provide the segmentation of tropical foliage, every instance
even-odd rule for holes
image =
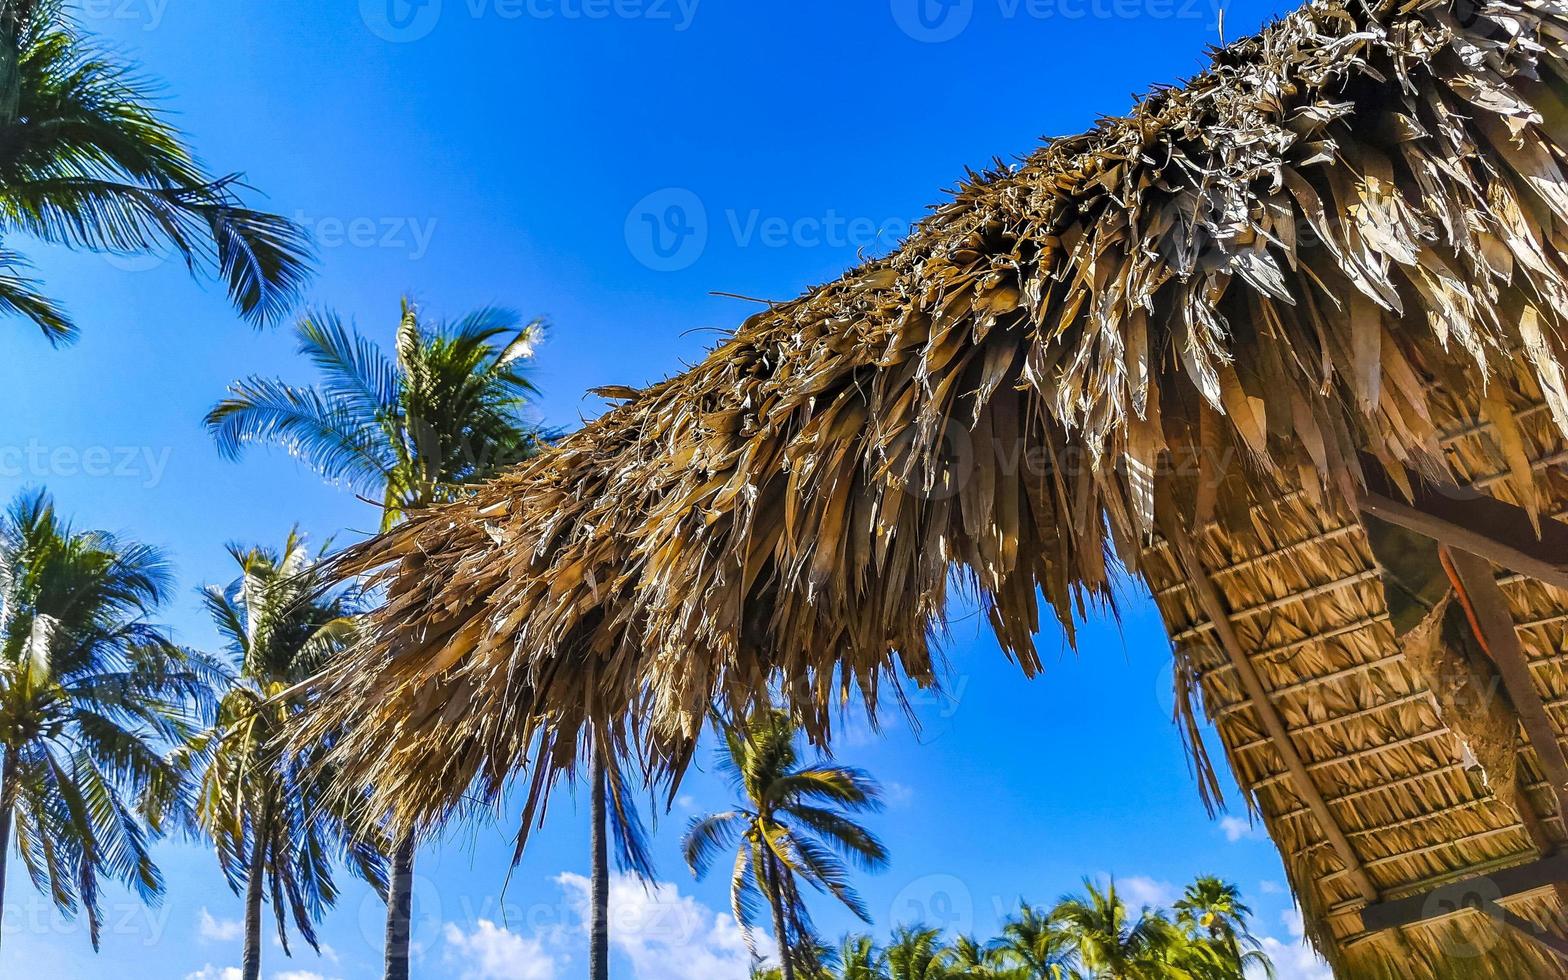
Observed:
[[[852,935],[803,974],[813,980],[1243,980],[1247,977],[1272,976],[1272,965],[1248,930],[1249,913],[1235,886],[1207,876],[1196,880],[1170,910],[1129,910],[1114,885],[1085,881],[1082,894],[1068,896],[1048,910],[1025,903],[1004,923],[1000,935],[986,944],[965,935],[947,941],[940,930],[919,925],[896,928],[888,945],[879,948],[869,935]],[[760,980],[781,975],[778,969],[758,969],[753,975]]]
[[[382,505],[383,526],[388,528],[408,512],[456,496],[464,485],[484,478],[534,452],[542,435],[520,415],[536,389],[523,371],[541,337],[542,322],[520,323],[514,313],[484,308],[451,323],[427,323],[413,304],[403,302],[392,356],[329,310],[307,315],[297,326],[299,352],[313,362],[321,377],[316,387],[296,386],[274,378],[252,376],[232,384],[229,396],[211,410],[206,423],[223,454],[236,459],[250,443],[273,444],[306,461],[328,480],[339,481]]]
[[[718,762],[739,797],[736,809],[692,819],[685,837],[684,852],[688,865],[700,878],[725,851],[734,854],[731,893],[732,910],[756,953],[755,933],[761,906],[768,907],[785,980],[793,980],[796,963],[810,969],[814,934],[800,885],[834,896],[861,919],[870,922],[868,910],[850,883],[845,859],[865,870],[879,870],[889,858],[881,842],[852,816],[880,809],[879,787],[864,771],[826,763],[802,763],[796,728],[783,712],[769,708],[753,715],[743,726],[718,723],[723,743]]]
[[[169,597],[171,578],[167,559],[153,548],[100,531],[78,531],[59,517],[48,494],[38,491],[21,493],[0,520],[0,811],[0,907],[3,903],[6,862],[14,843],[32,883],[69,916],[84,910],[95,948],[102,928],[101,882],[120,881],[145,900],[158,900],[165,884],[148,851],[148,839],[181,811],[182,770],[162,757],[160,746],[184,736],[205,689],[207,666],[201,656],[178,649],[149,618]]]
[[[513,313],[483,308],[454,323],[426,324],[413,304],[403,301],[392,356],[330,311],[312,312],[297,325],[299,351],[313,363],[321,377],[316,387],[299,387],[277,379],[253,376],[231,385],[230,396],[212,409],[205,421],[223,453],[233,458],[251,443],[276,444],[309,463],[326,479],[343,482],[381,506],[383,530],[409,512],[455,496],[465,484],[487,477],[534,452],[543,437],[520,413],[536,390],[522,370],[543,334],[540,320],[521,325]],[[409,973],[413,870],[418,841],[407,832],[393,844],[386,950],[386,980],[406,980]],[[620,840],[636,835],[617,804],[616,830]],[[608,888],[596,874],[596,895]]]
[[[1531,37],[1563,35],[1560,11],[1506,33],[1525,39],[1458,80],[1436,72],[1427,105],[1407,76],[1378,96],[1412,47],[1494,40],[1425,3],[1397,15],[1305,12],[1270,30],[1294,53],[1248,77],[1221,71],[1079,141],[1057,141],[1019,167],[978,176],[900,251],[792,304],[771,305],[702,366],[650,391],[597,389],[629,405],[566,442],[563,466],[531,469],[488,499],[428,517],[550,441],[524,414],[536,391],[526,372],[543,327],[496,308],[434,323],[405,299],[387,352],[329,309],[306,315],[295,336],[319,378],[307,387],[256,374],[236,382],[204,421],[225,456],[259,443],[281,448],[377,505],[383,531],[417,514],[410,531],[331,569],[296,529],[276,548],[230,546],[238,577],[202,593],[223,652],[182,650],[152,619],[171,594],[171,570],[158,550],[105,532],[74,530],[43,491],[21,494],[0,519],[0,914],[9,856],[64,915],[85,915],[96,948],[106,883],[157,903],[165,887],[149,842],[174,827],[203,836],[244,909],[242,980],[260,980],[265,906],[285,955],[294,936],[313,947],[346,868],[387,898],[386,980],[407,980],[412,871],[419,830],[453,812],[484,771],[483,803],[495,803],[517,766],[480,739],[457,751],[422,753],[457,713],[538,749],[526,814],[586,749],[592,821],[591,977],[608,977],[610,838],[623,868],[651,876],[649,848],[625,773],[678,782],[703,730],[693,707],[711,703],[736,807],[691,820],[682,855],[697,876],[729,859],[731,908],[760,964],[758,932],[771,930],[781,980],[1236,980],[1273,972],[1235,885],[1199,877],[1169,909],[1131,908],[1113,881],[1090,880],[1049,908],[1022,902],[990,941],[915,922],[825,946],[806,907],[813,890],[872,920],[851,878],[886,866],[888,850],[860,820],[881,808],[879,786],[863,771],[804,755],[798,724],[825,741],[831,704],[803,699],[731,720],[781,676],[776,647],[830,679],[850,637],[873,656],[842,676],[871,701],[880,669],[934,679],[934,636],[956,561],[976,569],[1005,646],[1032,672],[1039,596],[1064,615],[1109,588],[1105,544],[1145,541],[1157,511],[1154,491],[1125,494],[1114,465],[1040,499],[985,457],[961,489],[928,421],[957,416],[1038,443],[1131,457],[1233,438],[1300,463],[1309,490],[1360,499],[1312,446],[1420,462],[1454,421],[1413,371],[1441,363],[1452,331],[1481,369],[1525,365],[1503,380],[1543,394],[1560,434],[1568,433],[1559,336],[1541,325],[1563,270],[1537,253],[1498,262],[1498,234],[1561,245],[1568,222],[1548,118],[1558,96],[1538,81],[1563,60]],[[120,254],[168,254],[221,281],[245,318],[269,324],[292,308],[309,272],[307,239],[292,222],[247,206],[240,176],[207,173],[134,71],[78,32],[60,0],[0,0],[0,315],[28,320],[58,345],[77,333],[10,239]],[[1298,251],[1293,236],[1230,236],[1232,207],[1179,208],[1189,172],[1273,218],[1359,210],[1377,177],[1319,188],[1271,148],[1237,171],[1227,127],[1186,125],[1188,147],[1148,153],[1152,121],[1200,121],[1239,97],[1263,126],[1306,137],[1384,104],[1402,106],[1399,167],[1470,222],[1383,220],[1377,249]],[[1278,321],[1265,333],[1213,329],[1126,384],[1094,347],[1120,329],[1145,349],[1223,321],[1238,268]],[[1434,339],[1394,332],[1400,282],[1420,287],[1448,257],[1480,285],[1465,316],[1428,301]],[[1116,278],[1077,276],[1072,242],[1102,234],[1118,249],[1103,266],[1143,275],[1180,253],[1193,276],[1161,276],[1141,297]],[[1298,90],[1302,63],[1331,60],[1352,40],[1355,103]],[[1520,483],[1534,479],[1507,397],[1491,396],[1479,408]],[[1378,278],[1355,304],[1281,325],[1295,293]],[[1248,385],[1301,397],[1298,446],[1262,423]],[[422,769],[433,774],[392,837],[369,798]],[[335,577],[392,565],[390,612],[364,633],[371,597]],[[1047,360],[1012,328],[1044,311],[1062,314],[1050,341],[1072,357]],[[317,687],[386,670],[388,636],[410,637],[392,686]],[[1025,228],[1006,225],[1031,186],[1062,207]],[[1269,211],[1257,193],[1283,165],[1293,199]],[[1430,155],[1420,115],[1468,137]],[[1325,356],[1265,357],[1276,345],[1312,356],[1323,342],[1351,351],[1354,371]],[[1255,100],[1258,77],[1317,103]],[[513,560],[505,595],[471,573]],[[560,615],[530,643],[516,638],[543,608]],[[960,490],[959,510],[901,502]],[[355,749],[377,743],[376,762],[345,777]],[[1129,215],[1154,221],[1143,244],[1123,232]],[[1220,249],[1193,264],[1193,227]],[[1473,107],[1473,119],[1450,118],[1445,91]],[[1075,283],[1042,300],[1029,279]],[[1453,375],[1462,400],[1477,402],[1475,377]],[[1174,535],[1175,568],[1202,565]],[[710,670],[666,671],[670,651]],[[1237,503],[1224,499],[1198,493],[1202,514]],[[1515,200],[1514,177],[1527,182],[1537,207]],[[1264,373],[1240,379],[1228,365],[1247,361]],[[1339,34],[1344,24],[1412,28]],[[1162,504],[1192,488],[1158,484]],[[876,334],[871,353],[844,331]],[[1115,301],[1084,301],[1110,281]],[[1085,171],[1084,153],[1119,165]],[[781,629],[752,630],[757,611]]]
[[[202,171],[176,129],[155,108],[145,80],[84,38],[67,19],[58,0],[8,0],[0,5],[0,313],[31,319],[53,343],[69,341],[77,331],[69,315],[26,274],[26,258],[2,242],[12,234],[71,247],[125,254],[169,251],[194,270],[209,267],[221,276],[235,305],[249,319],[267,323],[289,310],[309,273],[308,245],[303,232],[285,219],[245,207],[239,175],[214,177]]]
[[[339,860],[384,893],[387,878],[381,842],[373,829],[357,825],[341,794],[331,792],[330,771],[321,764],[326,745],[290,745],[291,724],[307,706],[301,687],[353,638],[361,598],[351,589],[328,589],[316,573],[316,560],[297,531],[290,533],[281,549],[229,547],[240,574],[227,588],[209,587],[203,598],[216,628],[224,639],[230,675],[211,726],[190,738],[176,761],[196,779],[195,822],[213,842],[224,877],[245,902],[244,978],[260,976],[262,901],[270,901],[279,941],[288,953],[290,923],[313,948],[317,946],[315,924],[340,894],[333,868]]]
[[[1220,947],[1226,959],[1247,965],[1255,962],[1265,969],[1269,966],[1260,951],[1260,942],[1247,927],[1253,911],[1243,901],[1238,886],[1212,876],[1202,876],[1187,887],[1181,899],[1174,903],[1173,909],[1177,922],[1194,934],[1205,935]]]

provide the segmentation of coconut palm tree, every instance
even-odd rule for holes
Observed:
[[[1157,911],[1146,907],[1134,919],[1111,880],[1104,889],[1086,878],[1084,895],[1064,898],[1053,911],[1050,917],[1070,939],[1079,975],[1089,980],[1205,980],[1227,976],[1228,980],[1240,980],[1240,976],[1223,974],[1223,960],[1213,945],[1190,935]]]
[[[413,304],[403,301],[392,356],[329,310],[310,313],[297,325],[298,351],[313,363],[322,378],[317,386],[305,387],[255,375],[230,385],[230,393],[208,413],[206,424],[223,455],[236,460],[250,444],[274,445],[305,461],[328,480],[342,483],[381,504],[383,528],[390,527],[407,513],[461,494],[463,485],[485,479],[538,449],[543,435],[521,417],[522,410],[537,391],[522,370],[542,336],[543,322],[520,323],[514,314],[498,309],[481,309],[453,323],[428,324]]]
[[[1004,923],[1002,934],[994,946],[996,960],[1031,980],[1060,980],[1069,975],[1073,956],[1072,938],[1059,926],[1050,913],[1022,901],[1018,913]]]
[[[944,963],[952,980],[1033,980],[1022,968],[1011,964],[998,944],[983,944],[973,936],[959,936],[946,948]]]
[[[896,930],[884,953],[889,970],[890,980],[954,980],[956,975],[948,971],[948,950],[943,946],[940,930],[931,928],[902,926]]]
[[[95,949],[101,930],[100,883],[105,878],[122,882],[148,902],[160,898],[164,882],[147,849],[147,840],[180,805],[180,772],[159,754],[158,744],[184,736],[208,675],[202,657],[177,649],[148,618],[168,599],[171,577],[166,559],[155,549],[100,531],[77,531],[59,517],[48,494],[35,490],[19,495],[0,519],[0,815],[0,913],[3,909],[6,864],[13,840],[32,881],[68,916],[84,909]]]
[[[1244,974],[1249,966],[1269,977],[1273,976],[1273,964],[1261,950],[1261,944],[1247,926],[1253,910],[1242,900],[1240,889],[1235,885],[1213,876],[1201,876],[1186,887],[1183,895],[1173,906],[1177,923],[1198,936],[1207,938],[1221,951],[1228,968]]]
[[[731,883],[732,909],[755,953],[754,926],[760,901],[769,905],[784,980],[795,980],[799,946],[811,942],[812,931],[800,887],[801,882],[837,898],[864,921],[870,921],[866,908],[849,881],[849,871],[841,857],[866,870],[878,870],[886,865],[887,851],[874,835],[853,820],[851,815],[880,809],[879,786],[860,770],[825,763],[801,764],[795,727],[783,712],[770,708],[758,712],[742,727],[718,723],[724,742],[719,758],[720,768],[727,773],[740,801],[737,809],[692,819],[684,840],[684,856],[695,875],[703,876],[722,852],[738,848]]]
[[[865,935],[849,935],[842,940],[837,955],[837,971],[836,980],[889,980],[887,955],[877,947],[872,937]]]
[[[619,764],[595,747],[590,756],[588,787],[590,795],[591,830],[591,862],[589,927],[590,943],[589,980],[609,980],[609,902],[610,880],[609,840],[613,838],[616,846],[615,861],[621,871],[633,874],[646,882],[655,879],[655,870],[644,828]]]
[[[792,969],[797,980],[842,980],[841,964],[839,959],[840,951],[813,938],[798,945],[794,953]],[[762,966],[760,958],[753,952],[754,964],[749,973],[751,980],[782,980],[784,973],[781,966]],[[886,980],[885,974],[874,975],[874,980]]]
[[[287,956],[290,922],[310,946],[318,948],[314,924],[339,895],[332,868],[339,859],[384,894],[387,872],[377,833],[356,824],[340,794],[330,792],[330,775],[321,769],[326,745],[301,750],[287,743],[292,724],[307,705],[299,685],[318,671],[353,637],[361,600],[352,590],[326,590],[302,537],[293,530],[281,550],[229,546],[240,576],[226,588],[208,587],[204,602],[225,644],[232,678],[217,704],[215,724],[192,737],[178,755],[179,763],[195,773],[198,783],[194,820],[214,843],[219,863],[232,889],[244,894],[243,980],[260,977],[262,904],[270,900],[278,937]]]
[[[245,317],[265,323],[288,311],[310,271],[306,235],[286,219],[245,207],[238,175],[212,177],[199,167],[177,130],[158,112],[145,81],[83,38],[62,11],[59,0],[5,0],[0,3],[0,241],[9,233],[72,247],[126,254],[172,251],[193,270],[209,267],[222,277],[232,300]],[[0,244],[0,312],[29,319],[55,344],[69,341],[77,331],[69,316],[25,273],[27,262],[21,254]]]
[[[223,454],[236,459],[250,443],[275,444],[307,462],[328,480],[343,482],[381,505],[383,530],[407,513],[460,494],[463,485],[486,478],[535,451],[544,437],[520,415],[536,390],[522,370],[542,335],[542,321],[523,324],[506,310],[482,309],[454,323],[427,324],[413,305],[405,299],[396,332],[395,354],[389,355],[330,310],[308,314],[297,326],[299,351],[313,363],[322,378],[317,386],[303,387],[256,375],[232,384],[229,395],[209,412],[205,422]],[[415,836],[409,832],[394,844],[388,911],[385,977],[389,980],[408,980]]]

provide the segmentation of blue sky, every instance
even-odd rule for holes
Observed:
[[[164,100],[213,170],[243,169],[273,209],[302,221],[316,234],[322,265],[309,299],[353,315],[363,329],[387,339],[405,292],[437,317],[497,303],[553,322],[538,370],[541,419],[567,429],[604,408],[581,392],[599,384],[648,384],[701,357],[716,328],[734,326],[755,308],[714,291],[781,300],[837,275],[862,253],[884,251],[964,173],[1129,107],[1132,93],[1196,72],[1203,46],[1219,39],[1217,0],[918,0],[511,0],[83,0],[79,18],[164,83]],[[1049,624],[1038,637],[1049,669],[1027,684],[972,615],[955,609],[948,698],[919,700],[920,732],[892,719],[883,735],[854,727],[838,754],[885,781],[890,807],[873,821],[894,855],[890,871],[861,881],[879,931],[915,919],[987,934],[1022,895],[1050,902],[1088,876],[1113,874],[1136,899],[1160,901],[1196,873],[1218,873],[1243,885],[1288,979],[1325,976],[1298,947],[1278,857],[1257,830],[1205,817],[1170,718],[1169,649],[1149,600],[1129,597],[1121,622],[1090,622],[1075,654]],[[186,644],[216,645],[193,590],[229,578],[224,541],[275,542],[297,521],[316,538],[348,539],[376,524],[375,512],[284,457],[255,452],[239,465],[218,458],[199,420],[228,382],[251,371],[307,379],[286,329],[258,333],[238,321],[215,287],[193,283],[177,264],[30,249],[52,294],[66,301],[84,330],[80,344],[57,352],[19,323],[0,339],[0,492],[44,483],[79,523],[124,531],[167,548],[178,562],[183,594],[166,619]],[[454,831],[420,857],[416,975],[464,980],[575,980],[585,974],[580,902],[587,861],[585,823],[566,794],[508,881],[512,817]],[[210,852],[170,841],[157,850],[170,890],[161,908],[147,910],[113,891],[103,955],[92,954],[83,925],[60,921],[14,867],[8,886],[0,976],[222,978],[239,960],[239,901],[225,888]],[[647,980],[732,975],[743,960],[721,878],[694,883],[677,854],[687,817],[726,802],[706,751],[673,812],[658,816],[659,887],[616,886],[619,975]],[[322,928],[330,956],[268,949],[264,976],[277,980],[379,977],[381,904],[355,883]],[[1241,3],[1224,18],[1233,38],[1289,4]],[[822,900],[817,919],[832,934],[852,923]]]

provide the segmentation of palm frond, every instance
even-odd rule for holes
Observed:
[[[77,336],[77,328],[63,309],[40,292],[38,281],[19,273],[27,264],[17,253],[0,250],[0,315],[16,315],[30,320],[40,329],[51,344],[57,346],[73,342]]]
[[[231,394],[208,413],[205,423],[225,456],[237,459],[248,443],[275,443],[310,465],[329,480],[343,479],[360,488],[375,489],[385,484],[394,465],[373,428],[367,426],[364,420],[330,403],[314,389],[291,386],[276,380],[253,376],[231,385]]]
[[[330,310],[315,310],[303,317],[298,325],[299,352],[309,358],[323,377],[324,400],[336,405],[353,405],[366,427],[383,417],[397,411],[402,387],[396,364],[369,338],[352,330],[338,314]]]
[[[288,220],[245,206],[239,175],[211,177],[202,172],[179,134],[154,108],[146,83],[84,38],[52,3],[51,12],[33,20],[5,53],[17,56],[8,92],[0,94],[0,108],[0,225],[68,246],[123,253],[174,252],[194,271],[210,271],[220,277],[240,314],[258,323],[274,322],[294,304],[311,269],[310,247],[304,232]],[[18,280],[0,292],[0,312],[18,312],[36,321],[55,341],[70,335],[69,324],[56,308]]]
[[[683,856],[690,870],[699,878],[704,877],[719,853],[734,846],[743,831],[748,815],[741,811],[729,811],[691,819],[683,839]]]

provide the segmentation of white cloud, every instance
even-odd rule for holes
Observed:
[[[524,937],[482,918],[472,932],[465,932],[457,925],[448,922],[444,930],[447,964],[462,970],[457,980],[555,980],[558,971],[555,957],[545,950],[543,941],[539,938]]]
[[[184,980],[241,980],[242,972],[238,967],[218,967],[208,964],[203,969],[185,975]],[[291,970],[268,974],[270,980],[329,980],[321,974],[309,971],[300,971]],[[341,980],[341,978],[332,978],[332,980]]]
[[[1146,876],[1132,876],[1123,878],[1115,878],[1114,883],[1120,897],[1130,909],[1137,910],[1145,906],[1160,908],[1169,907],[1180,895],[1180,890],[1168,882],[1158,881]],[[1108,876],[1101,876],[1102,884],[1113,880]]]
[[[901,808],[911,803],[914,796],[914,791],[910,786],[894,781],[883,784],[883,798],[889,807]]]
[[[198,931],[202,940],[222,942],[230,942],[240,939],[243,935],[243,923],[237,920],[215,918],[206,907],[202,907],[199,912]]]
[[[1227,816],[1220,819],[1219,826],[1228,841],[1234,843],[1244,840],[1256,840],[1263,839],[1263,833],[1249,821],[1232,816]]]
[[[612,950],[627,964],[629,980],[748,980],[752,960],[740,927],[728,912],[715,912],[667,881],[645,884],[632,875],[612,875],[609,899],[609,928]],[[586,953],[591,886],[587,877],[564,872],[553,880],[562,892],[564,915],[538,924],[524,935],[482,918],[471,931],[451,921],[443,927],[444,960],[456,980],[557,980],[574,957]]]
[[[1332,972],[1326,963],[1320,959],[1305,941],[1301,915],[1297,910],[1292,909],[1283,913],[1281,918],[1291,939],[1288,943],[1273,937],[1264,937],[1261,941],[1263,951],[1273,962],[1275,969],[1275,980],[1333,980]],[[1249,971],[1249,980],[1261,980],[1261,971]]]
[[[631,875],[613,875],[609,899],[609,928],[612,945],[630,962],[635,980],[684,980],[696,976],[709,980],[745,980],[750,974],[750,958],[741,929],[731,914],[714,912],[690,896],[682,896],[676,884],[661,882],[645,885]],[[586,928],[590,882],[580,875],[563,874],[555,878],[575,912],[581,916]]]
[[[1272,880],[1264,880],[1259,883],[1259,892],[1263,894],[1272,895],[1284,894],[1284,888],[1279,882]]]

